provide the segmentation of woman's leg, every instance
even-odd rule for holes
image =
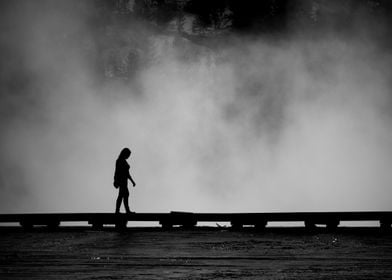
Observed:
[[[120,209],[122,200],[123,198],[120,190],[116,201],[116,213],[120,213]]]
[[[124,193],[123,202],[124,200],[124,204],[126,211],[126,213],[130,213],[131,212],[129,208],[129,193],[128,191],[125,195]]]

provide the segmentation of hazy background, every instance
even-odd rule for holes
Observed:
[[[262,1],[257,4],[245,1],[217,1],[209,5],[194,1],[41,1],[18,1],[1,1],[0,11],[0,213],[32,212],[113,212],[117,192],[112,185],[115,160],[123,146],[131,149],[131,172],[137,184],[130,194],[131,208],[138,212],[172,211],[221,212],[388,210],[392,210],[392,96],[391,5],[386,1]]]

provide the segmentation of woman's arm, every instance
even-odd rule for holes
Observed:
[[[128,177],[132,183],[134,188],[136,186],[136,184],[130,174],[128,172]]]

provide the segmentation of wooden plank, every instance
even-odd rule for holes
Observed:
[[[332,228],[336,227],[341,221],[379,221],[383,228],[390,228],[392,221],[392,211],[361,211],[359,212],[283,212],[261,213],[201,213],[181,212],[159,213],[139,213],[125,214],[103,213],[43,213],[21,214],[0,214],[0,223],[19,223],[27,227],[31,225],[43,225],[54,226],[58,225],[62,222],[87,222],[98,227],[108,224],[123,225],[130,221],[156,221],[165,226],[170,227],[174,225],[194,226],[199,222],[229,222],[235,227],[240,227],[243,225],[257,225],[261,227],[265,226],[269,222],[304,222],[309,228],[317,224],[325,224]]]

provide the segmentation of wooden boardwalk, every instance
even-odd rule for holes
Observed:
[[[127,226],[128,221],[159,222],[163,228],[170,228],[174,226],[192,227],[196,226],[198,222],[229,222],[233,228],[239,228],[250,225],[260,229],[265,228],[269,222],[303,222],[305,227],[311,229],[319,225],[324,225],[331,230],[337,228],[342,221],[378,221],[381,228],[390,230],[392,221],[392,212],[369,211],[371,212],[286,212],[264,213],[199,213],[181,212],[159,213],[139,213],[125,214],[103,213],[52,213],[30,214],[0,214],[0,225],[6,223],[15,223],[19,224],[25,228],[31,228],[35,226],[47,226],[50,228],[56,228],[60,226],[62,222],[86,222],[96,229],[102,228],[106,225],[114,225],[119,228],[123,228]]]

